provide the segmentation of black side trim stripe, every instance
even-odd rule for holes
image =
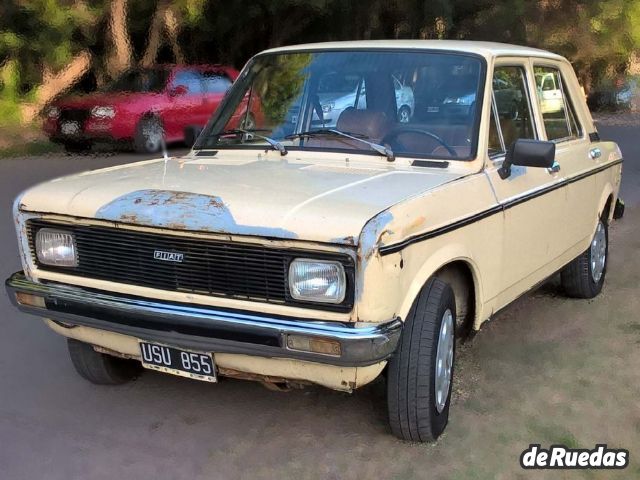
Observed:
[[[427,240],[450,232],[484,219],[530,200],[564,187],[613,167],[624,162],[620,159],[618,160],[554,184],[502,203],[483,211],[452,223],[421,234],[415,235],[395,244],[383,246],[379,248],[380,255],[383,256],[399,252],[409,245]]]

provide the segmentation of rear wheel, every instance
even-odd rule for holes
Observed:
[[[405,105],[400,108],[398,112],[398,121],[401,123],[409,123],[409,122],[411,118],[411,111],[409,107]]]
[[[99,385],[115,385],[124,383],[136,377],[140,372],[142,368],[138,361],[118,358],[95,351],[91,345],[74,339],[67,339],[68,345],[68,350],[73,364],[78,374],[90,382]]]
[[[450,285],[436,278],[432,278],[423,288],[413,306],[405,323],[397,352],[389,362],[387,385],[387,397],[389,420],[393,434],[403,440],[419,442],[433,441],[439,437],[447,425],[451,395],[455,352],[455,334],[456,312],[454,295]]]
[[[240,127],[241,129],[250,131],[255,130],[256,126],[256,123],[255,118],[252,113],[248,113],[247,115],[243,117],[240,123]]]
[[[562,285],[567,295],[571,297],[588,299],[597,296],[602,289],[606,275],[608,256],[608,226],[605,220],[601,218],[598,223],[597,227],[589,248],[562,270],[561,275],[561,279]]]
[[[160,121],[157,117],[145,117],[138,123],[134,140],[134,147],[137,152],[142,153],[158,153],[162,148],[164,133],[162,125]]]

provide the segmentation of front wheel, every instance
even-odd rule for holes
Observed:
[[[159,119],[155,117],[144,117],[139,123],[136,129],[134,144],[135,151],[139,153],[156,153],[161,150],[164,138],[164,133],[162,125]]]
[[[454,293],[448,284],[436,278],[432,278],[424,286],[410,311],[404,326],[398,349],[389,362],[387,385],[387,401],[390,426],[394,435],[403,440],[418,442],[434,441],[441,435],[447,425],[451,397],[455,351],[455,332],[456,314]]]
[[[605,220],[601,218],[598,223],[589,248],[564,268],[561,273],[561,283],[567,295],[576,298],[590,299],[598,295],[602,289],[606,275],[608,258],[608,226]]]
[[[98,352],[89,344],[73,339],[67,339],[68,345],[68,350],[73,364],[78,374],[90,382],[99,385],[115,385],[125,383],[134,378],[140,373],[141,367],[140,363],[134,360],[129,360],[115,357]]]

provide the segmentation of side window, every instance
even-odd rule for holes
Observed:
[[[513,143],[520,138],[531,139],[536,138],[531,112],[526,79],[526,74],[524,68],[516,66],[496,67],[494,72],[493,83],[494,106],[490,128],[495,130],[491,132],[489,141],[490,153],[504,152]],[[502,144],[498,144],[500,137],[497,131],[499,127],[502,139]],[[498,122],[494,117],[497,112]]]
[[[224,93],[231,87],[232,83],[230,79],[222,73],[218,72],[205,71],[203,74],[204,90],[205,93]]]
[[[543,118],[546,133],[549,140],[564,140],[581,137],[582,132],[566,89],[565,84],[558,69],[551,67],[544,67],[534,66],[538,102]]]
[[[172,83],[172,87],[183,86],[187,88],[187,94],[190,95],[202,94],[203,90],[202,81],[202,76],[198,72],[191,70],[181,70],[176,73],[173,79]]]

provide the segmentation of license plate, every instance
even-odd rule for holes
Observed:
[[[172,347],[164,345],[145,342],[139,342],[143,367],[163,372],[186,377],[203,381],[213,382],[217,381],[214,362],[210,353],[196,352]]]
[[[77,135],[80,131],[80,125],[76,122],[70,121],[66,121],[68,122],[63,122],[60,127],[60,130],[63,135]]]

